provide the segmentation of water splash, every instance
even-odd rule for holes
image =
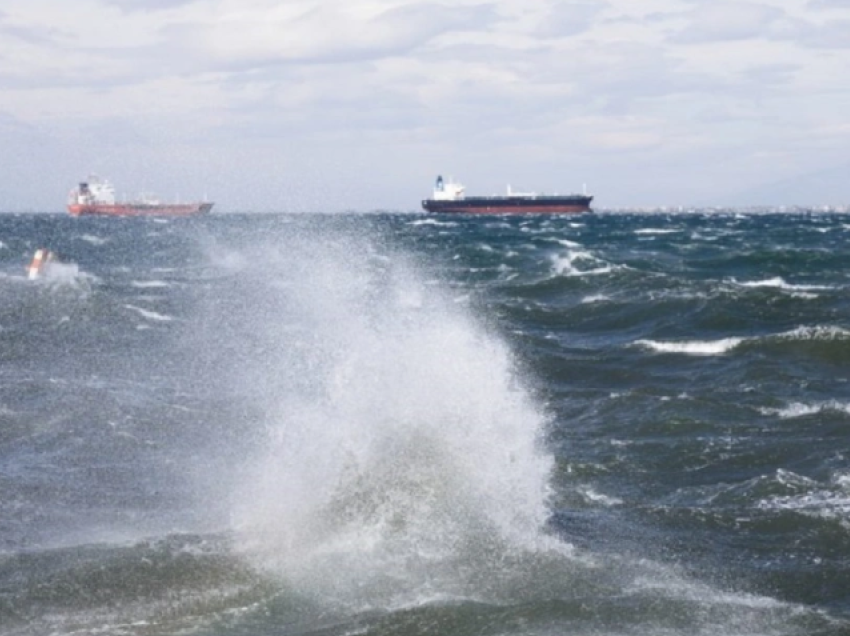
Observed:
[[[425,597],[468,596],[481,588],[477,581],[516,551],[534,549],[551,540],[542,531],[548,516],[546,501],[552,459],[537,443],[546,418],[523,391],[508,347],[444,294],[403,257],[354,239],[337,237],[317,251],[297,240],[261,249],[264,268],[239,270],[241,301],[262,318],[242,327],[261,345],[264,379],[253,373],[253,393],[266,399],[267,426],[264,451],[245,461],[252,466],[237,487],[232,517],[242,552],[252,561],[292,582],[302,591],[360,606],[418,603]],[[219,252],[218,257],[230,268],[241,259]]]

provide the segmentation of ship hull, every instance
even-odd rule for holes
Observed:
[[[100,203],[86,204],[72,203],[68,205],[68,211],[73,216],[105,216],[126,217],[130,216],[183,217],[201,215],[209,213],[214,203],[203,203],[169,204],[138,204],[128,203],[104,204]]]
[[[593,196],[573,195],[574,196],[498,197],[471,197],[455,200],[445,200],[427,199],[422,201],[422,208],[431,213],[470,214],[573,214],[591,211],[590,204]]]

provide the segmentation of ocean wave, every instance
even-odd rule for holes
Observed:
[[[153,321],[162,322],[168,322],[174,320],[174,318],[168,315],[159,313],[133,305],[127,304],[126,303],[125,308],[132,310],[136,312],[145,318]]]
[[[227,543],[220,538],[191,535],[174,535],[127,545],[97,544],[28,552],[0,557],[0,585],[5,593],[0,599],[0,633],[20,635],[102,633],[128,634],[177,633],[215,620],[219,612],[229,611],[263,600],[268,590],[262,578],[229,553]],[[15,585],[12,592],[6,592],[8,583],[25,579],[28,585]]]
[[[798,402],[791,403],[785,407],[781,408],[771,408],[763,407],[758,410],[765,415],[774,415],[784,419],[789,419],[807,416],[820,413],[830,412],[850,414],[850,403],[832,400],[815,403],[811,403],[807,404]]]
[[[751,346],[758,344],[805,342],[825,343],[839,341],[850,341],[850,330],[834,326],[801,326],[785,332],[754,337],[732,336],[715,340],[698,340],[664,341],[645,339],[636,340],[631,344],[661,353],[678,353],[690,355],[719,355],[727,353],[743,345]]]
[[[552,242],[565,247],[573,249],[581,248],[582,246],[580,243],[566,239],[560,238],[552,238],[550,239],[546,239]]]
[[[731,279],[731,283],[744,287],[751,288],[775,288],[792,291],[822,291],[836,289],[832,286],[820,285],[792,284],[787,282],[781,277],[777,276],[772,278],[754,281],[739,281],[734,278]]]
[[[639,228],[634,231],[634,234],[639,235],[659,235],[679,233],[683,230],[677,228],[675,229],[666,228],[668,229],[658,228]]]
[[[718,517],[726,515],[729,509],[735,509],[741,506],[749,508],[756,502],[765,501],[773,498],[794,497],[806,494],[819,487],[817,481],[785,469],[778,469],[772,473],[758,475],[740,482],[722,483],[706,486],[687,487],[679,489],[673,499],[679,503],[688,501],[687,506],[694,506],[698,509],[708,506],[716,509]]]
[[[850,340],[850,330],[835,326],[819,326],[801,326],[786,332],[778,334],[772,338],[781,341],[843,341]]]
[[[635,341],[633,345],[644,347],[656,352],[663,353],[678,353],[697,356],[701,356],[720,355],[729,352],[738,346],[747,339],[740,337],[729,337],[718,340],[708,341],[657,341],[644,339]]]
[[[559,254],[551,256],[552,264],[552,271],[559,276],[575,277],[607,274],[617,270],[624,269],[624,266],[619,266],[613,265],[595,256],[590,252],[583,250],[569,250],[565,253]]]
[[[99,246],[104,245],[109,242],[109,239],[104,238],[93,235],[87,234],[79,235],[79,239],[92,245]]]
[[[604,302],[612,300],[610,297],[604,294],[594,294],[582,298],[581,303],[584,304],[590,304]]]
[[[408,225],[413,226],[427,226],[425,225],[448,227],[457,227],[459,223],[453,222],[441,221],[436,219],[430,218],[424,219],[419,219],[409,222]]]
[[[829,483],[823,483],[797,475],[788,471],[779,470],[775,478],[783,483],[789,483],[791,487],[801,492],[786,494],[774,494],[760,499],[756,504],[756,508],[762,510],[791,512],[806,516],[829,520],[850,521],[850,492],[845,474],[836,477]]]
[[[623,501],[621,498],[601,493],[590,486],[583,486],[578,489],[578,493],[586,503],[606,507],[613,507],[622,505]]]
[[[142,289],[159,288],[163,288],[170,287],[171,283],[161,280],[151,280],[147,281],[132,281],[131,284],[132,287]]]

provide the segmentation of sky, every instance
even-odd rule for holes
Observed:
[[[215,211],[418,211],[439,173],[465,184],[467,194],[495,194],[511,189],[547,193],[589,192],[596,208],[671,206],[850,205],[850,0],[158,0],[2,0],[0,16],[0,211],[62,211],[70,188],[91,173],[110,179],[121,197],[152,191],[167,200],[215,200]]]

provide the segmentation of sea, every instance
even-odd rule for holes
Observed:
[[[678,213],[597,212],[565,216],[432,216],[415,213],[279,214],[218,213],[190,219],[74,218],[64,214],[0,214],[0,634],[4,636],[417,636],[836,636],[850,634],[850,214],[798,211],[697,210]],[[26,269],[39,247],[53,251],[57,259],[33,281]]]

